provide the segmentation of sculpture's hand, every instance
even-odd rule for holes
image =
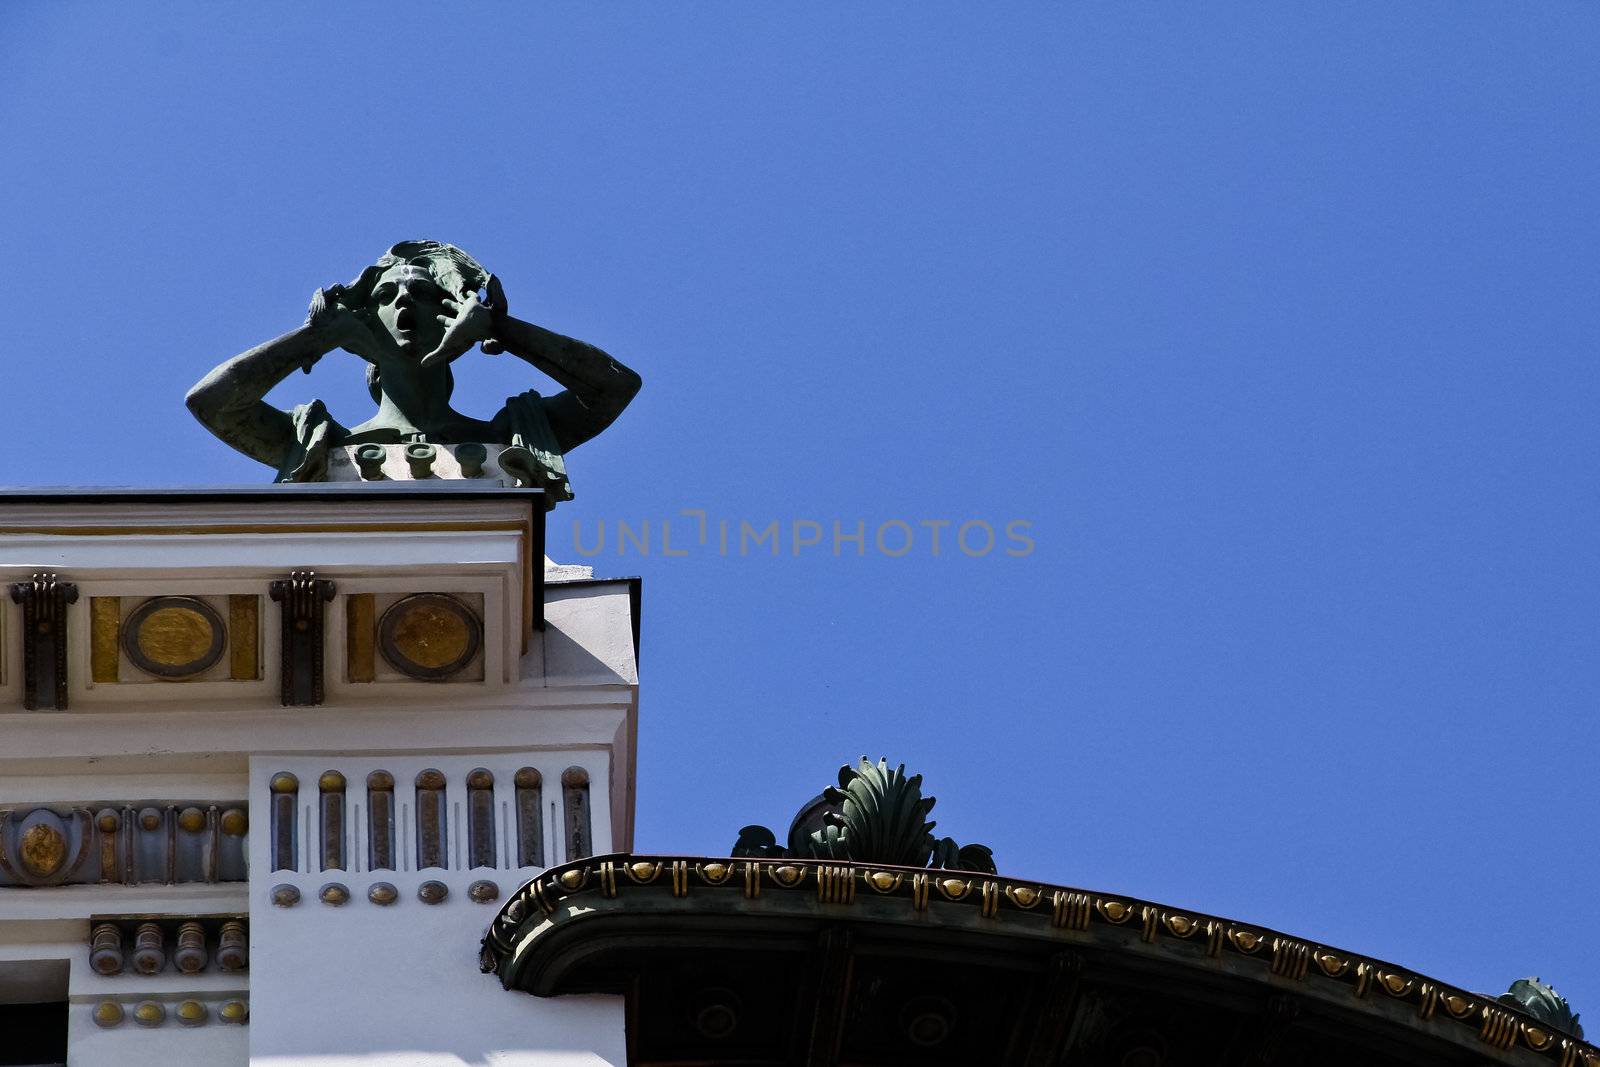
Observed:
[[[485,286],[488,298],[485,305],[490,312],[495,331],[494,335],[483,340],[480,347],[485,354],[494,355],[505,351],[504,345],[498,336],[498,328],[508,313],[508,307],[503,288],[497,276],[491,273],[488,278]]]
[[[437,320],[445,327],[444,335],[435,349],[422,358],[419,365],[424,368],[450,362],[463,354],[475,344],[491,339],[493,334],[493,315],[489,307],[484,305],[474,293],[468,293],[462,300],[444,299],[440,302],[446,313],[437,316]]]
[[[371,362],[376,362],[377,342],[370,328],[341,302],[345,287],[336,285],[325,289],[320,289],[313,295],[306,323],[315,331],[320,345],[325,345],[324,351],[341,348]],[[306,373],[322,357],[313,354],[301,367]]]

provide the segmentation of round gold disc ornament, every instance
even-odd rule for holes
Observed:
[[[122,627],[121,639],[124,652],[138,668],[157,677],[169,679],[188,678],[206,671],[219,660],[224,650],[226,631],[220,615],[206,602],[193,597],[165,596],[146,600],[128,616]]]
[[[443,680],[462,670],[477,655],[481,642],[481,625],[472,611],[456,598],[441,594],[426,593],[409,596],[395,603],[384,612],[378,627],[379,647],[386,661],[404,675],[423,680]]]

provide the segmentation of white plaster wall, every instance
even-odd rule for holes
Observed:
[[[545,1067],[626,1063],[623,1001],[612,997],[567,997],[546,1000],[503,990],[495,977],[478,973],[475,944],[493,911],[454,891],[442,905],[424,905],[409,891],[386,909],[369,904],[362,895],[340,909],[309,900],[291,909],[258,908],[253,912],[252,1007],[249,1062],[256,1067],[296,1065],[361,1065],[365,1067]]]
[[[594,851],[611,850],[608,748],[596,746],[561,750],[395,755],[258,756],[252,759],[250,793],[252,805],[250,911],[252,936],[250,1062],[257,1065],[348,1064],[434,1067],[626,1063],[623,1001],[612,997],[541,999],[502,990],[496,978],[478,971],[477,949],[484,930],[506,897],[542,869],[516,866],[513,772],[518,766],[536,766],[544,777],[545,851],[553,861],[563,860],[561,772],[572,765],[589,771]],[[438,769],[446,775],[450,868],[415,869],[414,778],[424,766]],[[497,867],[465,869],[465,775],[477,765],[495,774]],[[366,870],[365,777],[380,767],[396,777],[397,870]],[[268,780],[279,771],[294,773],[301,782],[298,810],[301,833],[297,871],[271,871]],[[347,780],[347,870],[321,871],[316,818],[318,775],[333,768]],[[483,878],[499,885],[500,899],[485,905],[469,900],[466,887]],[[417,898],[417,886],[431,879],[450,887],[445,902],[428,906]],[[388,882],[400,890],[397,902],[382,907],[367,900],[367,889],[375,882]],[[350,902],[335,907],[320,902],[319,888],[332,881],[348,887]],[[300,888],[301,901],[290,908],[272,905],[272,888],[282,883]]]

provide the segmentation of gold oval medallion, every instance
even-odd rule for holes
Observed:
[[[385,610],[379,625],[379,644],[384,657],[398,672],[423,680],[443,680],[459,672],[477,655],[481,641],[481,626],[476,616],[457,598],[441,594],[426,593],[406,597]]]
[[[163,596],[147,600],[132,612],[123,623],[121,637],[124,652],[138,669],[157,677],[170,680],[188,678],[206,671],[220,659],[225,645],[226,630],[220,615],[205,601],[193,597]]]
[[[18,854],[24,868],[35,877],[44,878],[54,875],[65,863],[67,842],[59,829],[47,823],[36,823],[22,832],[18,848]]]

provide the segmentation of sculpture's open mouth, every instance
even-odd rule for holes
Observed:
[[[416,322],[415,312],[409,308],[401,308],[398,312],[396,318],[396,329],[403,332],[408,332],[415,328]]]

